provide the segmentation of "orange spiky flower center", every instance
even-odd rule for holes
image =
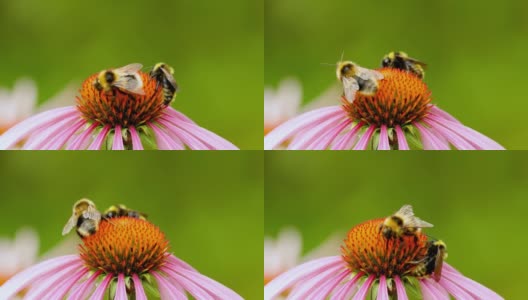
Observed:
[[[164,235],[159,228],[146,220],[130,217],[120,217],[102,221],[97,232],[83,239],[83,243],[79,247],[81,257],[89,268],[96,270],[100,270],[107,274],[124,274],[127,276],[134,274],[142,274],[151,270],[155,270],[162,266],[168,254],[169,244]]]
[[[110,91],[99,90],[93,85],[98,73],[89,77],[84,81],[80,90],[80,94],[77,98],[77,107],[85,119],[92,122],[96,122],[114,127],[117,125],[124,127],[133,126],[140,126],[159,117],[162,111],[165,107],[162,86],[153,78],[148,74],[143,72],[139,72],[143,82],[144,95],[134,93],[115,87]]]
[[[379,81],[378,89],[374,95],[365,95],[360,92],[356,93],[355,100],[351,103],[343,99],[343,108],[353,120],[360,120],[369,124],[379,126],[384,125],[391,127],[398,125],[403,126],[411,123],[424,117],[430,109],[431,93],[424,82],[419,78],[413,74],[398,69],[388,68],[384,68],[377,70],[384,75],[383,79]]]
[[[343,258],[353,272],[363,272],[367,274],[373,274],[378,277],[382,275],[389,277],[396,275],[401,276],[409,274],[416,266],[419,261],[424,258],[427,253],[427,237],[424,233],[419,232],[412,236],[404,236],[386,239],[380,231],[380,225],[383,224],[384,219],[377,219],[362,223],[352,228],[348,233],[347,237],[344,241],[345,244],[341,247]]]

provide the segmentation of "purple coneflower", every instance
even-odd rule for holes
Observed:
[[[451,295],[457,299],[474,300],[478,299],[497,300],[504,298],[478,283],[466,277],[444,262],[438,282],[430,275],[425,275],[420,277],[412,275],[413,269],[416,265],[427,253],[427,236],[419,232],[416,236],[404,236],[387,240],[383,236],[380,231],[380,226],[385,219],[377,219],[362,223],[352,228],[349,232],[342,248],[342,255],[321,258],[310,261],[288,271],[277,277],[265,286],[264,300],[278,299],[284,291],[290,290],[287,299],[321,299],[344,300],[352,299],[356,300],[369,298],[381,300],[397,299],[402,300],[408,300],[407,290],[416,289],[423,299],[442,299],[449,300]]]
[[[103,299],[104,294],[111,294],[112,299],[125,300],[129,298],[140,300],[147,299],[145,289],[147,285],[157,291],[162,299],[188,299],[187,293],[198,299],[242,299],[239,295],[221,284],[203,275],[186,263],[168,252],[168,242],[159,228],[145,220],[129,217],[119,217],[106,221],[102,221],[97,232],[83,239],[83,244],[79,246],[80,254],[63,256],[47,260],[31,267],[17,274],[0,287],[0,299],[10,299],[20,291],[26,290],[25,297],[33,299],[62,299],[67,296],[71,299]]]
[[[266,136],[264,142],[266,150],[273,150],[288,141],[288,150],[364,150],[368,149],[387,150],[406,150],[413,149],[436,150],[448,150],[454,148],[464,150],[504,150],[502,146],[480,133],[462,124],[449,114],[431,103],[431,94],[424,82],[415,75],[397,69],[383,68],[379,70],[385,78],[380,80],[377,92],[369,97],[358,92],[352,104],[344,99],[342,105],[319,108],[303,114],[288,121],[277,127]]]
[[[199,126],[186,116],[169,106],[163,104],[163,91],[157,81],[144,72],[140,72],[143,83],[144,95],[129,93],[115,88],[109,93],[97,90],[93,84],[96,74],[91,76],[83,83],[77,101],[77,106],[71,106],[52,109],[33,116],[19,123],[0,136],[0,149],[10,149],[21,145],[21,149],[34,150],[57,150],[61,149],[74,150],[96,150],[103,149],[122,150],[126,149],[139,150],[147,149],[176,150],[190,149],[195,150],[238,150],[236,146],[217,135]]]

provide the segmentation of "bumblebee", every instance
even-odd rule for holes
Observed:
[[[346,100],[351,103],[355,100],[356,91],[364,95],[372,95],[376,93],[379,83],[377,82],[385,77],[379,72],[361,67],[350,61],[337,62],[337,68],[336,73],[338,80],[342,82],[343,86],[343,94]]]
[[[109,208],[105,211],[104,210],[103,217],[105,219],[109,219],[119,217],[123,217],[125,216],[145,220],[147,219],[147,215],[143,213],[129,209],[124,205],[120,204],[118,205],[114,205]]]
[[[404,52],[390,52],[389,54],[385,55],[381,63],[382,67],[394,68],[406,71],[410,73],[415,74],[418,78],[423,79],[425,72],[426,64],[422,62],[410,57]]]
[[[104,70],[100,72],[93,83],[95,88],[100,91],[110,92],[114,88],[118,88],[126,92],[129,92],[137,94],[144,95],[143,86],[143,82],[138,72],[142,69],[142,65],[138,63],[133,63],[120,68],[114,69]]]
[[[96,208],[95,204],[91,201],[87,199],[82,199],[73,204],[73,211],[72,215],[64,227],[61,235],[65,235],[71,231],[75,227],[78,235],[82,238],[88,237],[93,234],[98,230],[102,217],[100,212]]]
[[[440,281],[443,262],[448,257],[446,244],[440,240],[429,240],[427,246],[428,244],[428,249],[425,258],[420,261],[415,268],[412,268],[411,275],[418,277],[424,277],[430,275],[437,281]]]
[[[382,224],[380,224],[380,230],[384,237],[388,239],[396,237],[409,236],[416,236],[417,233],[421,232],[421,228],[426,228],[433,227],[433,225],[420,219],[414,215],[413,210],[411,205],[403,205],[397,212],[390,216],[386,218]]]
[[[167,106],[175,99],[177,90],[178,90],[178,86],[173,76],[174,72],[174,69],[168,65],[164,63],[159,63],[154,66],[152,71],[150,72],[150,76],[155,79],[158,83],[163,88],[164,100],[163,104]]]

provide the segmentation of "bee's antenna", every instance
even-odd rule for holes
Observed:
[[[341,55],[340,62],[343,61],[344,55],[344,50],[343,50]]]
[[[335,67],[336,65],[337,64],[325,63],[320,63],[320,65],[326,66],[330,66]]]

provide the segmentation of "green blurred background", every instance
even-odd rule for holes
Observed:
[[[122,203],[133,209],[147,213],[150,220],[166,233],[173,253],[193,266],[206,275],[233,289],[246,299],[260,299],[262,295],[262,278],[263,178],[263,157],[262,153],[221,152],[176,156],[167,152],[143,153],[125,153],[101,155],[85,153],[6,153],[0,156],[0,190],[2,195],[0,201],[0,235],[13,237],[16,230],[24,226],[30,226],[37,230],[41,241],[41,254],[64,240],[60,232],[71,214],[71,209],[74,202],[83,197],[93,200],[101,211],[113,204]]]
[[[520,89],[525,86],[526,53],[528,53],[528,20],[526,16],[528,1],[506,0],[494,4],[477,0],[461,1],[454,0],[438,1],[405,0],[392,2],[380,1],[337,0],[333,1],[266,0],[265,8],[265,85],[276,86],[280,80],[288,76],[294,76],[300,79],[304,88],[304,101],[309,101],[337,82],[334,68],[320,63],[334,63],[339,60],[343,51],[345,59],[352,60],[365,67],[374,68],[380,65],[381,59],[387,52],[402,50],[428,64],[425,80],[433,94],[433,102],[459,119],[462,123],[493,138],[508,149],[528,149],[525,120],[528,104]]]
[[[493,289],[506,299],[525,299],[528,262],[524,257],[528,243],[526,239],[526,229],[522,222],[526,219],[528,186],[528,162],[525,153],[514,152],[506,153],[438,153],[434,155],[423,153],[385,155],[369,153],[358,153],[352,156],[344,153],[286,153],[265,153],[265,235],[276,236],[281,228],[291,224],[302,232],[306,252],[314,248],[335,232],[344,232],[364,221],[388,216],[405,204],[412,204],[417,216],[435,225],[425,231],[428,235],[444,240],[447,244],[449,255],[447,262],[469,277]],[[341,252],[336,248],[335,256]]]
[[[11,88],[16,79],[23,76],[34,79],[38,86],[39,101],[44,101],[62,89],[72,81],[78,84],[88,76],[107,68],[118,67],[134,62],[140,62],[147,68],[162,60],[173,66],[180,91],[173,105],[202,126],[224,137],[242,149],[262,149],[262,135],[263,27],[263,1],[228,0],[224,1],[187,0],[175,1],[165,0],[143,1],[106,0],[76,1],[1,0],[0,5],[0,36],[2,43],[0,50],[0,86]]]

